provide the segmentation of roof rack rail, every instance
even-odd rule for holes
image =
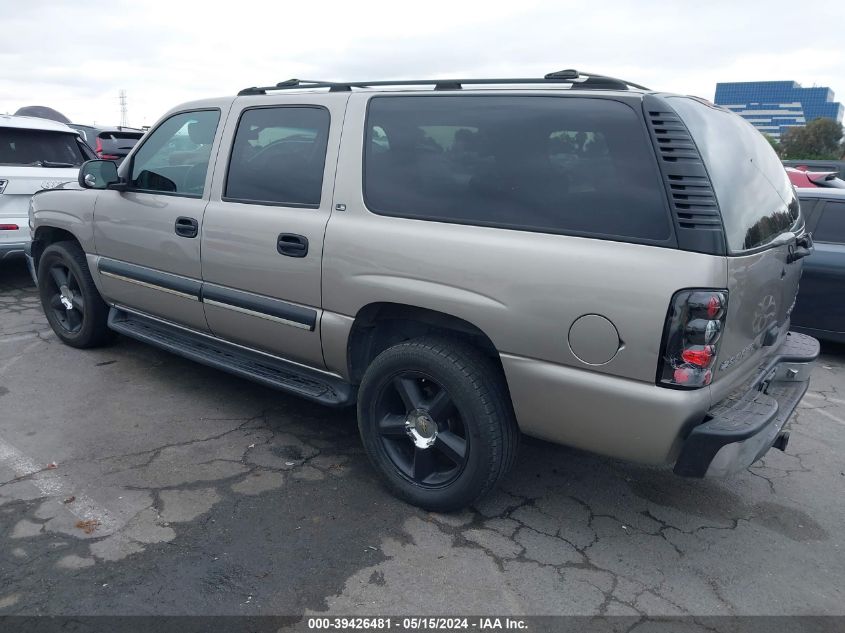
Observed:
[[[592,73],[582,73],[573,69],[567,69],[547,74],[541,78],[441,79],[395,80],[385,80],[354,82],[339,82],[316,80],[289,79],[270,86],[246,88],[238,92],[238,96],[253,95],[263,95],[270,91],[294,89],[315,89],[328,88],[329,92],[348,92],[355,88],[366,88],[396,86],[416,86],[433,85],[435,90],[460,90],[465,85],[493,85],[548,84],[565,83],[588,89],[625,90],[631,88],[648,91],[648,88],[625,80]]]

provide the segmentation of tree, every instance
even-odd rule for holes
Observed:
[[[777,154],[780,155],[781,151],[781,144],[772,136],[766,133],[762,133],[764,137],[769,143]]]
[[[818,118],[811,121],[804,127],[791,127],[781,136],[782,157],[790,159],[824,160],[837,159],[842,155],[842,146],[840,142],[843,136],[843,127],[841,123],[829,118]]]

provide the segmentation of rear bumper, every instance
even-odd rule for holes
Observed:
[[[15,257],[23,257],[29,245],[29,241],[15,241],[13,242],[0,242],[0,260]]]
[[[783,429],[808,387],[811,364],[819,355],[819,342],[814,338],[791,331],[783,344],[752,381],[711,409],[703,423],[694,427],[686,439],[674,468],[676,474],[689,477],[722,476],[732,474],[745,469],[765,454],[780,437],[780,447],[786,447]]]

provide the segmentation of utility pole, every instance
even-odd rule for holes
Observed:
[[[128,126],[127,101],[126,89],[121,89],[119,93],[119,97],[121,114],[120,125],[126,127],[124,126]]]

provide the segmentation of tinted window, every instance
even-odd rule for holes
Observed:
[[[365,197],[368,208],[380,214],[547,232],[616,236],[641,240],[666,240],[670,234],[670,224],[652,150],[638,114],[626,105],[611,100],[556,97],[451,96],[445,97],[375,97],[369,107],[365,156]]]
[[[242,115],[234,139],[224,198],[232,200],[302,206],[319,206],[321,193],[329,126],[329,112],[322,108],[312,107],[277,107],[246,110]]]
[[[139,190],[176,193],[193,197],[202,197],[212,144],[219,120],[219,111],[211,110],[176,114],[168,119],[152,132],[134,156],[131,177],[131,185]]]
[[[845,202],[832,202],[828,201],[824,206],[823,213],[818,222],[813,235],[816,240],[823,242],[829,242],[845,244]]]
[[[782,164],[766,139],[749,123],[737,115],[720,109],[714,108],[690,98],[672,97],[670,102],[684,120],[704,160],[716,194],[724,223],[729,250],[734,253],[763,246],[794,226],[799,218],[799,208],[793,188]]]
[[[0,164],[13,165],[33,165],[37,166],[45,163],[49,166],[56,164],[74,166],[80,166],[87,158],[82,152],[75,134],[4,127],[0,127]]]
[[[101,151],[104,155],[114,154],[121,156],[126,156],[129,152],[138,142],[143,135],[142,133],[122,132],[102,132],[96,137]]]

